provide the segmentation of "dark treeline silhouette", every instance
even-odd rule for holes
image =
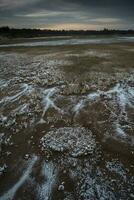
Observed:
[[[96,30],[50,30],[46,29],[42,30],[38,29],[28,29],[22,28],[24,29],[9,28],[8,26],[6,27],[0,27],[0,36],[4,37],[13,38],[23,38],[38,37],[55,36],[67,36],[80,35],[78,36],[85,35],[111,35],[115,34],[128,35],[134,35],[134,30],[116,30],[110,29]]]

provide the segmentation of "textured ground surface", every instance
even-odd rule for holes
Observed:
[[[122,199],[129,200],[134,199],[134,120],[134,43],[122,42],[115,43],[105,43],[77,45],[65,45],[41,47],[6,47],[0,48],[0,200],[23,200],[27,199],[44,200],[92,200],[96,199],[107,200]]]

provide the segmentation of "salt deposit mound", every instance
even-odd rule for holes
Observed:
[[[41,143],[42,143],[44,149],[51,149],[49,150],[60,152],[67,153],[74,157],[78,157],[84,155],[93,154],[96,147],[96,143],[91,131],[88,130],[82,127],[65,127],[63,128],[55,129],[49,132],[41,139]]]

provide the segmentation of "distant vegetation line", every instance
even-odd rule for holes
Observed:
[[[95,30],[52,30],[46,29],[42,30],[38,29],[27,29],[25,28],[21,29],[11,28],[7,26],[5,27],[0,27],[0,37],[17,38],[24,37],[22,38],[38,37],[55,36],[63,36],[84,35],[108,35],[119,34],[126,35],[131,34],[129,35],[134,35],[134,30],[115,30],[111,29]]]

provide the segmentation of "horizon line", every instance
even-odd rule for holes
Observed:
[[[31,28],[20,27],[16,28],[18,27],[13,27],[6,25],[2,26],[0,26],[0,29],[5,28],[6,30],[6,28],[10,30],[12,29],[21,30],[23,29],[28,30],[32,30],[47,31],[77,31],[75,32],[80,31],[84,31],[82,32],[86,31],[84,32],[89,31],[134,31],[134,28],[130,29],[131,28],[127,29],[122,29],[118,28],[120,29],[115,28],[117,29],[111,28],[113,29],[107,28],[105,28],[105,27],[101,29],[60,29],[46,28],[33,28],[35,27]]]

